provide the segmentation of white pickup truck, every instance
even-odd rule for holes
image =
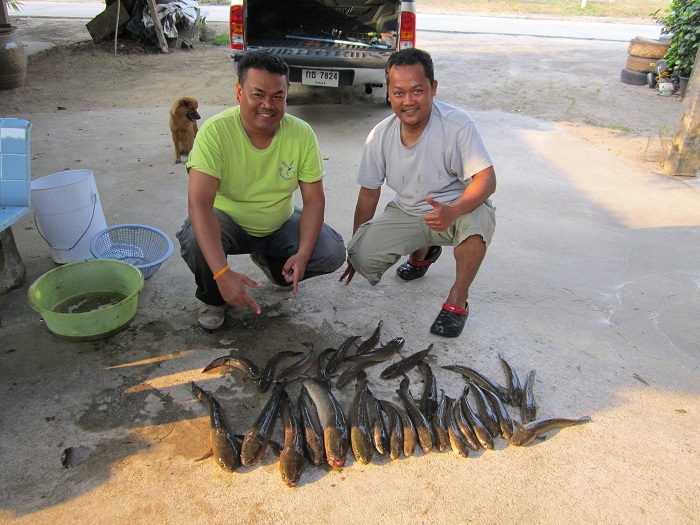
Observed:
[[[415,0],[230,0],[230,33],[233,67],[247,51],[265,49],[281,57],[290,67],[290,81],[306,85],[331,87],[364,85],[366,94],[371,94],[374,87],[382,87],[385,83],[384,67],[388,58],[394,50],[415,47],[416,27]]]

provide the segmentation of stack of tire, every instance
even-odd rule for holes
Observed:
[[[645,85],[651,88],[656,87],[656,81],[658,76],[666,70],[665,62],[663,59],[670,45],[670,39],[661,40],[649,39],[638,36],[630,40],[628,48],[628,56],[625,68],[621,70],[620,79],[623,83],[640,86]]]

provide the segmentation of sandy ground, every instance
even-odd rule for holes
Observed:
[[[464,106],[473,114],[495,159],[499,176],[497,236],[471,293],[472,311],[464,335],[455,341],[431,337],[427,331],[452,280],[453,262],[448,251],[424,280],[407,285],[390,272],[377,288],[360,281],[343,288],[335,275],[306,281],[296,298],[265,287],[256,293],[264,313],[229,312],[226,326],[213,334],[197,328],[191,275],[176,253],[146,284],[130,328],[99,343],[71,343],[53,337],[25,301],[28,285],[54,265],[30,214],[12,227],[29,274],[26,285],[0,297],[0,458],[0,522],[5,523],[504,523],[697,523],[700,462],[697,441],[700,407],[698,310],[700,197],[694,185],[658,173],[664,147],[678,116],[679,100],[618,82],[626,56],[626,44],[534,38],[421,34],[418,42],[435,56],[441,98]],[[219,397],[237,434],[251,426],[266,399],[238,372],[202,374],[201,369],[214,358],[231,353],[263,362],[277,350],[337,346],[349,335],[369,336],[382,318],[382,341],[405,336],[404,355],[436,344],[431,363],[441,389],[454,398],[465,384],[440,366],[462,363],[505,383],[497,355],[502,351],[524,380],[527,371],[537,369],[536,393],[540,417],[592,417],[594,422],[550,434],[550,439],[519,449],[497,439],[496,448],[463,459],[451,453],[433,453],[395,461],[377,457],[366,467],[349,458],[343,470],[308,466],[297,489],[289,489],[281,482],[276,456],[269,451],[261,463],[229,475],[209,460],[196,462],[208,447],[208,419],[188,388],[194,379]],[[166,110],[180,94],[197,96],[204,119],[233,103],[233,77],[226,48],[202,47],[165,56],[124,46],[115,58],[109,45],[93,46],[79,21],[17,20],[25,37],[69,44],[30,63],[26,87],[3,94],[3,114],[32,119],[32,170],[35,177],[71,168],[93,168],[108,224],[135,222],[157,226],[173,237],[186,212],[186,176],[172,163]],[[356,189],[353,178],[365,133],[387,113],[381,89],[368,98],[359,90],[310,90],[293,87],[289,111],[313,123],[326,158],[327,220],[349,239]],[[398,383],[379,380],[380,368],[368,370],[374,394],[395,401]],[[247,259],[235,257],[234,265],[264,283],[263,276]],[[420,375],[410,372],[412,394],[421,394]],[[347,409],[353,386],[336,392]],[[72,449],[71,468],[61,466],[62,453]]]

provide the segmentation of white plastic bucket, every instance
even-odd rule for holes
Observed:
[[[35,220],[39,233],[51,248],[52,259],[59,264],[84,260],[93,258],[89,248],[94,235],[107,227],[92,170],[82,169],[59,172],[36,179],[31,182],[31,202],[35,215]]]

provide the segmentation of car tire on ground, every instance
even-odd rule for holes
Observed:
[[[629,41],[628,54],[634,56],[646,58],[659,59],[663,58],[670,46],[670,42],[643,38],[644,37],[637,37]]]
[[[621,70],[620,79],[623,83],[633,85],[642,86],[646,85],[648,81],[646,72],[631,71],[625,68]]]
[[[626,64],[625,68],[628,70],[646,73],[651,72],[656,72],[657,64],[657,59],[629,55]]]

